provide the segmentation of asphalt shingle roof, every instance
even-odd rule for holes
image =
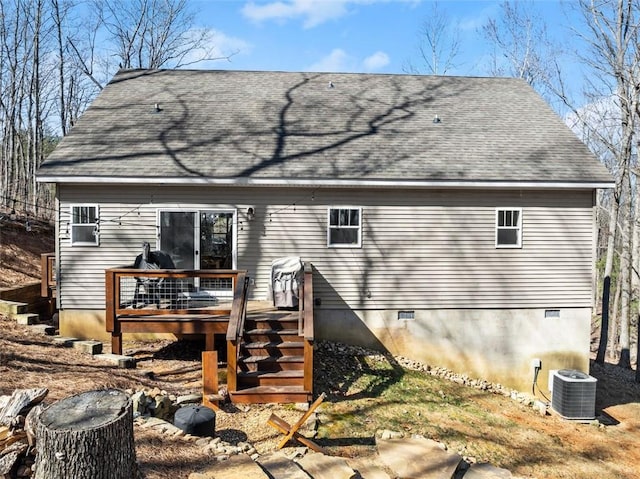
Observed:
[[[529,85],[519,79],[355,74],[169,70],[132,70],[118,72],[38,171],[39,177],[170,178],[211,178],[363,180],[460,181],[611,182],[611,176]]]

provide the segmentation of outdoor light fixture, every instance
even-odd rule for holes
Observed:
[[[441,123],[441,121],[440,117],[436,114],[433,119],[433,123],[436,124]]]
[[[255,217],[255,211],[253,207],[249,207],[247,210],[246,215],[248,221],[252,221]]]

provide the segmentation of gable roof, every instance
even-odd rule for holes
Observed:
[[[409,185],[534,186],[539,185],[611,187],[612,177],[573,133],[526,82],[520,79],[393,75],[179,70],[120,70],[39,169],[38,180],[45,182],[112,182],[246,184]]]

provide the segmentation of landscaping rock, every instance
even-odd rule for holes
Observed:
[[[357,458],[347,459],[349,466],[357,472],[361,478],[368,479],[392,479],[390,475],[386,472],[378,465],[374,463],[372,457],[361,457]]]
[[[187,479],[236,479],[240,478],[245,479],[269,479],[269,476],[263,471],[261,467],[248,456],[243,454],[224,459],[216,457],[216,463],[201,471],[189,475]],[[217,463],[224,461],[222,464]]]
[[[315,479],[353,479],[357,477],[356,472],[350,467],[344,459],[337,457],[328,456],[321,453],[312,453],[306,455],[297,461],[302,468],[306,472]]]
[[[202,400],[202,394],[187,394],[189,395],[184,395],[176,397],[176,404],[178,405],[194,403],[200,403]]]
[[[417,437],[394,439],[386,440],[376,439],[377,448],[382,462],[398,476],[404,479],[451,479],[462,459],[459,455],[444,451],[440,444],[428,439]]]
[[[310,479],[310,476],[297,465],[283,454],[284,453],[278,451],[258,458],[257,461],[270,477],[281,479]]]
[[[395,439],[401,438],[405,435],[401,432],[394,431],[388,430],[384,429],[386,430],[376,431],[376,436],[384,440]]]
[[[172,403],[169,397],[165,395],[156,396],[152,405],[153,413],[154,417],[161,418],[166,420],[170,419],[173,413],[172,408]]]
[[[136,367],[136,363],[135,358],[129,356],[113,354],[108,353],[106,354],[94,354],[95,358],[116,364],[119,368],[126,369],[132,369]]]
[[[498,468],[486,463],[480,464],[473,464],[465,474],[463,479],[510,479],[513,477],[510,471],[506,470],[507,469]]]

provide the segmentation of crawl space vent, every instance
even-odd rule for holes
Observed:
[[[415,320],[415,311],[398,311],[398,320]]]
[[[595,418],[596,378],[582,372],[575,370],[563,369],[554,372],[552,380],[553,387],[552,392],[552,409],[565,419],[582,420],[591,420]]]

